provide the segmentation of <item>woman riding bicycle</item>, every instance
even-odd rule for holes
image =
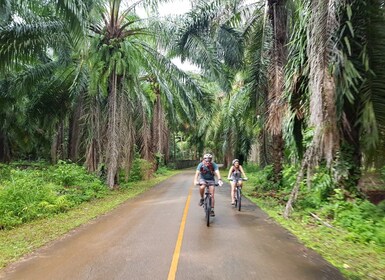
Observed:
[[[242,180],[239,180],[242,178],[247,179],[247,178],[243,169],[241,165],[240,164],[238,159],[234,159],[232,162],[232,165],[229,170],[228,177],[229,181],[231,179],[230,183],[231,185],[231,204],[234,205],[235,203],[235,199],[234,194],[236,185],[237,183],[239,187],[242,187]]]
[[[221,180],[221,176],[218,167],[216,163],[212,161],[213,156],[210,154],[205,154],[201,163],[197,166],[196,173],[194,177],[194,185],[200,184],[200,194],[201,198],[199,204],[202,207],[204,200],[204,193],[206,185],[209,185],[210,192],[212,197],[212,201],[211,216],[215,216],[214,209],[214,197],[215,187],[214,189],[215,182],[214,177],[217,176],[219,185],[221,186],[223,184]]]

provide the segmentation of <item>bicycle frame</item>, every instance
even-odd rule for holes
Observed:
[[[246,179],[242,178],[238,178],[234,180],[233,179],[229,179],[230,181],[234,181],[235,183],[234,191],[235,197],[235,208],[238,208],[238,211],[241,211],[241,207],[242,193],[242,188],[243,187],[239,186],[239,181],[246,181]]]
[[[210,185],[206,184],[205,186],[204,199],[203,205],[202,205],[205,212],[205,216],[207,228],[210,224],[210,218],[212,206],[212,195],[210,192]],[[214,187],[219,185],[220,184],[216,183],[215,182]],[[199,184],[198,184],[199,186],[201,185]]]

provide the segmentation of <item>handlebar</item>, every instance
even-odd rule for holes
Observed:
[[[214,186],[219,186],[219,184],[217,183],[214,184]],[[198,186],[200,186],[201,184],[197,183],[196,185]],[[208,185],[208,184],[204,184],[204,185]],[[210,187],[211,185],[209,185]],[[203,185],[203,184],[202,184]]]
[[[236,181],[246,181],[249,179],[247,178],[237,178]],[[230,178],[227,179],[230,181],[234,181],[234,179]]]

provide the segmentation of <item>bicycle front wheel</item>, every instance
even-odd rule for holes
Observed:
[[[206,219],[207,227],[209,227],[210,223],[211,208],[212,206],[212,198],[210,197],[209,196],[206,200]]]
[[[238,210],[241,211],[241,197],[242,197],[241,193],[241,189],[239,187],[237,190],[237,196],[238,206]]]

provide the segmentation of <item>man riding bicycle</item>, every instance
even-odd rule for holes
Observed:
[[[215,181],[215,176],[217,176],[219,186],[222,186],[223,182],[222,182],[220,173],[218,167],[216,163],[212,161],[213,156],[210,154],[205,154],[201,163],[197,166],[196,173],[194,177],[194,185],[200,185],[200,194],[201,198],[199,204],[202,207],[204,200],[204,191],[207,184],[212,197],[212,201],[211,216],[215,216],[214,207],[214,199],[215,187],[214,189]]]
[[[236,184],[238,184],[239,187],[242,187],[242,180],[239,180],[243,177],[244,179],[248,179],[247,178],[241,165],[240,164],[238,159],[234,159],[232,162],[232,166],[230,167],[228,175],[228,179],[231,179],[231,204],[234,205],[235,203],[235,198],[234,196]]]

